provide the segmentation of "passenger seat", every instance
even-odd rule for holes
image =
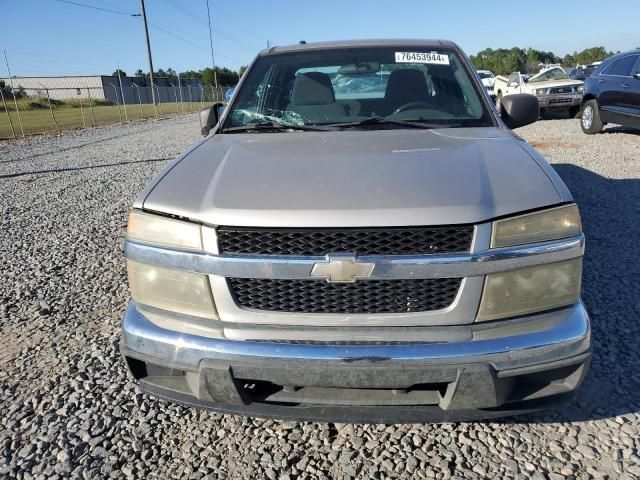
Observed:
[[[318,72],[308,72],[297,75],[294,82],[291,100],[287,107],[287,111],[301,116],[305,123],[321,123],[336,122],[346,116],[347,114],[343,105],[336,103],[334,91],[329,74]]]

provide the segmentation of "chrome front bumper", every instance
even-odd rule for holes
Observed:
[[[343,421],[391,422],[484,417],[508,414],[538,408],[572,393],[582,381],[590,357],[590,324],[582,303],[549,312],[493,322],[474,322],[485,274],[573,259],[584,255],[584,236],[508,248],[489,248],[490,225],[479,225],[470,253],[411,256],[360,256],[359,261],[375,264],[369,279],[435,278],[464,277],[458,298],[449,309],[407,314],[370,315],[364,314],[337,315],[277,313],[245,309],[235,305],[224,277],[310,279],[313,266],[325,258],[321,256],[221,255],[214,246],[205,252],[183,251],[125,241],[126,257],[149,265],[208,274],[221,321],[192,321],[131,304],[124,318],[122,328],[122,351],[131,371],[144,390],[163,398],[205,408],[251,415]]]
[[[588,316],[581,302],[569,308],[523,318],[468,326],[472,334],[468,340],[437,343],[366,344],[307,344],[241,341],[203,337],[162,328],[150,320],[132,303],[123,320],[122,352],[132,372],[146,391],[166,399],[215,410],[260,416],[374,422],[425,421],[440,419],[473,418],[519,413],[547,405],[546,400],[563,398],[575,390],[586,373],[590,354],[590,325]],[[246,385],[262,385],[267,390],[254,397],[245,390]],[[367,405],[367,396],[380,394],[386,396],[375,405]],[[337,398],[325,395],[338,392]]]

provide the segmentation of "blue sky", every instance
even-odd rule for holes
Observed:
[[[267,45],[295,43],[301,40],[312,41],[355,38],[447,38],[455,41],[470,55],[486,47],[531,47],[552,51],[561,55],[592,46],[604,46],[610,50],[626,50],[640,46],[640,0],[523,0],[483,2],[469,0],[449,1],[299,0],[209,0],[212,10],[216,64],[235,69],[250,62],[255,53]],[[53,0],[0,0],[0,10],[3,14],[0,31],[0,49],[6,49],[13,75],[32,76],[48,75],[111,74],[118,61],[122,69],[131,74],[139,68],[148,70],[142,22],[137,18],[73,5]],[[206,0],[146,0],[155,69],[170,67],[178,71],[203,68],[211,64],[206,16]],[[101,8],[139,14],[140,0],[69,0]],[[7,75],[3,57],[0,63],[0,76]]]

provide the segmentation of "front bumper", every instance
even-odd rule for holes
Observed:
[[[162,328],[150,320],[132,302],[123,320],[122,352],[131,371],[145,391],[162,398],[218,411],[256,416],[316,420],[387,423],[472,419],[518,414],[546,407],[555,402],[569,398],[582,381],[587,369],[590,356],[590,326],[588,316],[581,302],[568,308],[522,318],[469,326],[470,338],[463,341],[431,343],[349,344],[338,343],[312,344],[241,341],[203,337]]]
[[[580,107],[582,99],[582,94],[552,94],[550,95],[543,95],[538,97],[539,107],[549,110],[557,110],[568,109],[574,107]]]

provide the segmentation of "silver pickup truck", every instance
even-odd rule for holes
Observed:
[[[590,355],[590,322],[580,297],[584,241],[578,209],[564,183],[540,154],[510,130],[538,119],[538,100],[530,94],[506,95],[497,113],[466,55],[452,42],[420,40],[371,40],[292,45],[263,50],[251,64],[227,106],[215,105],[200,114],[204,139],[174,161],[140,194],[131,209],[125,245],[132,301],[123,320],[121,352],[144,392],[182,404],[254,416],[363,422],[407,422],[481,418],[530,412],[571,398],[587,371]]]

